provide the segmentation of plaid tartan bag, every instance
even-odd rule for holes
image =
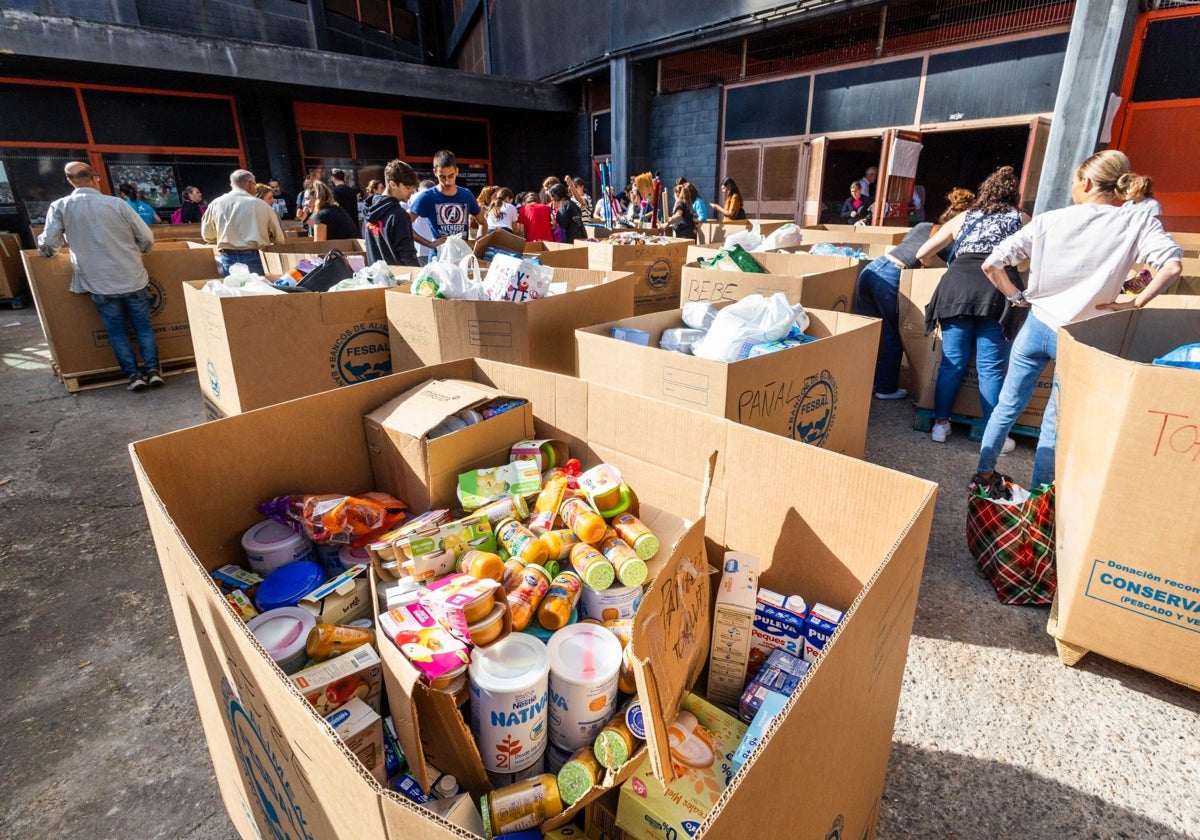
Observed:
[[[1051,603],[1056,587],[1054,524],[1054,485],[1046,485],[1030,491],[1025,501],[1005,501],[989,498],[985,489],[972,489],[969,497],[966,533],[968,546],[980,569],[991,583],[1001,603],[1013,605],[1038,605]],[[1007,481],[1015,499],[1020,499],[1024,491]]]

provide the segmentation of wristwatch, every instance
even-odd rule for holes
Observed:
[[[1008,302],[1013,306],[1017,306],[1027,301],[1023,290],[1018,290],[1018,292],[1013,296],[1007,298]]]

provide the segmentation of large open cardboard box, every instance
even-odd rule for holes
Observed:
[[[26,286],[26,276],[21,257],[21,239],[19,235],[12,233],[0,233],[0,299],[14,299],[24,294]]]
[[[659,348],[663,331],[684,326],[679,309],[576,330],[579,378],[694,409],[857,458],[864,456],[871,397],[872,378],[880,331],[879,320],[844,313],[808,309],[811,321],[808,333],[820,340],[764,356],[726,363]],[[610,337],[614,325],[649,332],[649,347]]]
[[[1196,298],[1158,299],[1154,308],[1109,314],[1064,327],[1058,332],[1059,409],[1056,454],[1056,516],[1058,591],[1048,628],[1064,661],[1073,665],[1087,650],[1200,689],[1200,532],[1191,516],[1200,505],[1200,484],[1196,479],[1200,437],[1200,371],[1151,365],[1153,359],[1200,337],[1200,312]]]
[[[352,254],[361,255],[365,254],[365,241],[361,239],[325,240],[320,242],[309,239],[303,239],[264,247],[259,251],[264,269],[268,274],[279,275],[288,272],[297,266],[301,260],[322,257],[330,251],[336,249],[348,255]]]
[[[818,242],[827,242],[843,245],[883,245],[889,247],[897,245],[912,228],[905,227],[830,224],[808,226],[802,228],[803,243],[806,247]],[[874,256],[882,255],[888,248],[884,249]]]
[[[386,377],[135,443],[131,452],[221,793],[230,816],[242,837],[413,839],[467,838],[444,821],[380,786],[279,671],[214,586],[208,572],[225,563],[242,563],[241,533],[260,518],[254,505],[281,493],[317,491],[361,492],[375,486],[362,416],[430,378],[475,380],[532,402],[537,436],[563,439],[586,465],[606,460],[618,466],[646,506],[695,524],[659,575],[670,597],[644,601],[634,640],[639,688],[667,708],[697,675],[707,647],[706,614],[672,606],[695,603],[728,547],[762,557],[762,585],[847,609],[847,616],[764,741],[694,836],[698,838],[791,837],[870,837],[876,824],[937,488],[934,484],[707,415],[568,377],[484,361],[466,360]],[[393,716],[412,710],[393,673],[386,683]],[[804,807],[779,807],[779,780],[804,793]],[[418,702],[405,748],[425,729],[427,707]],[[650,669],[651,661],[684,664],[689,668]],[[695,528],[703,528],[705,548],[691,546]]]
[[[176,240],[189,240],[202,243],[201,223],[185,224],[178,225],[165,223],[148,225],[155,241]],[[31,234],[35,241],[44,230],[44,225],[31,225]]]
[[[1200,233],[1196,232],[1170,232],[1169,234],[1179,246],[1183,249],[1185,258],[1195,258],[1200,257]]]
[[[752,256],[766,269],[767,273],[742,272],[702,268],[697,261],[701,257],[713,257],[718,250],[694,247],[688,250],[688,261],[682,270],[682,287],[678,305],[699,301],[717,302],[740,299],[751,294],[769,295],[782,291],[791,303],[799,303],[808,308],[847,312],[852,311],[855,286],[861,263],[853,258],[836,256],[816,256],[804,253],[753,252]]]
[[[219,297],[201,292],[205,281],[192,281],[182,286],[206,415],[211,419],[235,414],[384,375],[393,371],[383,288],[320,293],[299,293],[240,297]]]
[[[389,290],[385,296],[394,371],[461,358],[477,357],[570,374],[575,372],[574,329],[630,316],[634,310],[633,295],[636,278],[628,273],[562,268],[555,268],[554,282],[566,282],[568,293],[522,302],[448,300],[412,295],[407,287]]]
[[[64,248],[53,258],[42,258],[35,249],[22,251],[22,257],[55,368],[60,377],[68,378],[121,373],[105,329],[90,295],[70,293],[72,270],[68,249]],[[163,366],[187,362],[193,358],[193,348],[183,291],[185,282],[215,277],[217,270],[211,248],[168,248],[143,256],[143,263],[149,275],[152,310],[151,321],[156,337],[160,362]]]
[[[925,336],[925,311],[945,268],[903,270],[899,287],[899,316],[901,340],[911,375],[910,397],[918,408],[933,409],[938,370],[942,356],[942,343],[940,328]],[[1055,366],[1052,362],[1039,378],[1029,404],[1015,422],[1019,425],[1040,428],[1046,404],[1051,395]],[[977,376],[973,357],[951,410],[952,414],[972,418],[982,418]]]
[[[748,219],[743,221],[721,220],[712,220],[696,223],[697,244],[709,246],[719,246],[731,235],[749,230],[754,226],[758,226],[760,235],[766,236],[787,224],[794,223],[789,220],[758,219]]]
[[[638,315],[678,308],[682,266],[685,261],[688,247],[696,243],[692,239],[675,239],[663,244],[614,245],[605,240],[597,242],[580,240],[575,244],[586,245],[589,251],[589,268],[595,270],[629,272],[635,275],[634,314]]]

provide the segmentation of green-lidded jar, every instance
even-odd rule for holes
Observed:
[[[625,540],[615,534],[602,541],[599,547],[605,558],[611,563],[622,586],[640,586],[646,579],[648,575],[648,568],[646,563]]]
[[[565,804],[570,806],[587,794],[589,790],[600,782],[603,770],[591,747],[585,746],[575,752],[559,771],[557,776],[560,796]]]
[[[637,517],[630,513],[623,513],[613,519],[611,524],[619,536],[631,546],[642,560],[650,560],[657,554],[660,548],[660,543],[656,535]]]
[[[618,713],[598,734],[593,745],[593,752],[598,763],[609,770],[617,771],[631,758],[637,745],[637,741],[628,726],[622,712]]]
[[[571,565],[587,587],[597,591],[601,591],[609,588],[616,578],[616,571],[611,562],[596,548],[586,543],[579,543],[571,549]]]

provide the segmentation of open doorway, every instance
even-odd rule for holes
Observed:
[[[1012,166],[1019,177],[1025,164],[1030,135],[1029,123],[965,130],[924,131],[921,140],[923,145],[918,166],[916,184],[925,187],[926,220],[935,221],[945,208],[944,196],[955,187],[964,187],[975,192],[982,181],[996,169],[1005,165]]]
[[[881,153],[881,137],[829,140],[825,154],[824,173],[821,188],[822,209],[820,219],[823,224],[842,223],[839,212],[844,202],[850,195],[849,188],[851,183],[862,178],[869,167],[878,167]]]

